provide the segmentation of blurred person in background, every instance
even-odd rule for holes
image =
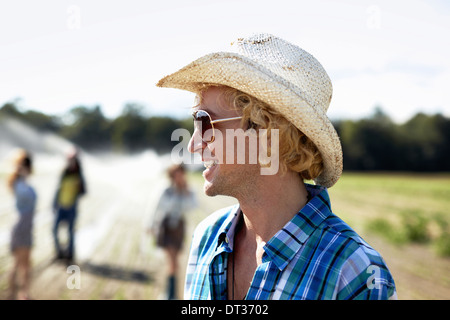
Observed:
[[[56,259],[59,260],[65,259],[70,263],[73,261],[75,252],[75,236],[74,231],[77,214],[77,207],[80,197],[86,193],[85,181],[82,172],[81,164],[79,159],[77,150],[73,150],[68,153],[67,158],[67,163],[62,173],[57,190],[55,194],[53,205],[55,216],[53,232],[56,254]],[[59,237],[59,228],[62,221],[68,224],[68,243],[66,249],[62,249]]]
[[[176,278],[178,270],[178,258],[183,245],[185,233],[185,214],[190,210],[195,208],[197,204],[195,193],[189,189],[184,166],[176,164],[170,167],[167,172],[170,180],[170,186],[164,190],[159,200],[148,231],[156,237],[157,245],[165,251],[169,261],[169,267],[167,283],[167,299],[170,300],[176,299]]]
[[[14,265],[10,275],[10,299],[26,300],[30,299],[29,294],[31,278],[31,252],[33,240],[32,237],[33,221],[37,198],[34,188],[28,183],[27,179],[32,172],[32,157],[24,150],[19,150],[14,162],[14,170],[8,178],[8,185],[14,194],[16,207],[19,214],[18,219],[12,230],[10,248],[14,258]]]

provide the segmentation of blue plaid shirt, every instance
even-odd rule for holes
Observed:
[[[381,299],[397,298],[394,281],[382,257],[343,221],[331,212],[329,196],[325,187],[306,185],[308,191],[313,198],[277,233],[265,244],[262,262],[256,269],[252,282],[245,298],[250,300],[287,299]],[[223,300],[227,299],[227,262],[229,255],[233,250],[234,230],[239,219],[240,207],[236,205],[215,212],[198,225],[194,234],[188,263],[184,298],[189,300],[206,299]]]

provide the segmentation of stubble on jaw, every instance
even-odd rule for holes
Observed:
[[[205,195],[213,197],[219,195],[229,196],[238,199],[249,196],[257,185],[257,177],[260,173],[260,166],[257,164],[237,164],[231,165],[221,164],[217,169],[216,175],[211,182],[205,180],[204,189]]]

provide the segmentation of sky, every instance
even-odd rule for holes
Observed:
[[[189,116],[188,108],[192,106],[195,97],[192,93],[174,89],[155,87],[158,80],[206,54],[217,51],[225,51],[234,39],[258,32],[271,33],[299,46],[316,57],[328,72],[333,84],[333,97],[328,113],[330,119],[358,119],[373,114],[375,106],[380,106],[395,122],[404,122],[419,112],[433,114],[439,112],[450,117],[450,1],[440,0],[387,0],[320,1],[286,0],[230,0],[226,1],[202,0],[168,0],[162,1],[140,0],[113,1],[99,0],[44,0],[36,1],[28,0],[0,1],[0,106],[7,102],[16,101],[22,110],[35,110],[54,115],[63,115],[76,106],[100,106],[107,117],[117,117],[126,103],[142,104],[147,115]]]

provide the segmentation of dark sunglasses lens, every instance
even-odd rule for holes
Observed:
[[[194,115],[194,122],[196,127],[198,127],[201,125],[202,140],[206,142],[208,142],[212,140],[212,127],[211,120],[208,113],[204,112],[206,111],[198,110]]]

